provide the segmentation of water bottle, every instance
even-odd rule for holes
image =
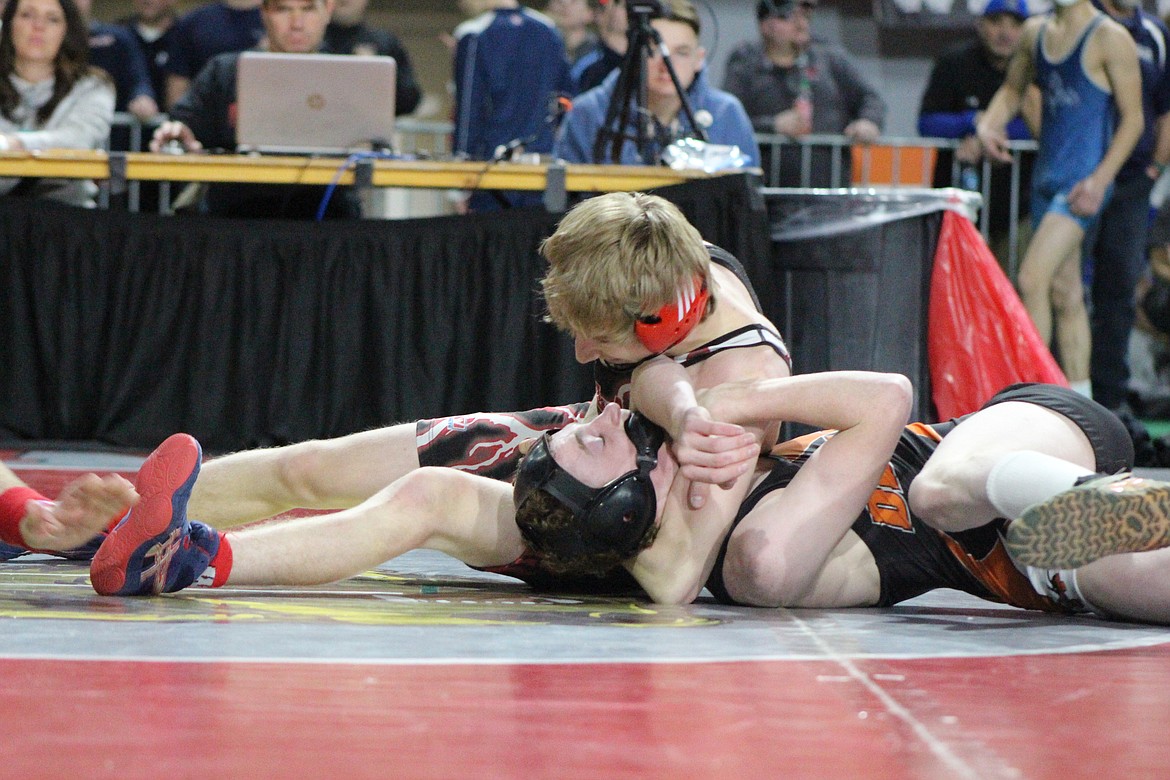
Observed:
[[[813,112],[811,97],[811,88],[808,57],[808,53],[801,53],[797,58],[795,64],[799,71],[800,76],[797,95],[794,102],[794,108],[804,124],[811,130],[812,126]]]

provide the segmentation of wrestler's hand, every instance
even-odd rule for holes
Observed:
[[[756,437],[739,425],[713,420],[708,410],[698,406],[686,411],[673,438],[672,450],[680,467],[680,474],[691,482],[688,492],[688,501],[692,509],[699,509],[705,504],[711,485],[717,485],[725,489],[730,488],[744,474],[754,469],[760,450]]]
[[[977,136],[984,150],[991,159],[1006,163],[1012,162],[1011,152],[1008,148],[1008,138],[1003,128],[996,130],[988,127],[986,123],[981,121],[977,126]]]
[[[956,149],[954,155],[958,161],[974,165],[982,161],[983,155],[983,148],[977,136],[970,135],[963,138]]]
[[[106,528],[111,521],[123,515],[139,499],[131,482],[118,475],[99,476],[88,474],[65,486],[55,501],[28,501],[26,513],[20,524],[21,533],[26,544],[32,549],[57,551],[74,549],[84,544]]]
[[[1069,209],[1073,214],[1084,217],[1090,217],[1097,214],[1103,204],[1108,185],[1101,182],[1091,174],[1073,186],[1068,195],[1068,203]]]

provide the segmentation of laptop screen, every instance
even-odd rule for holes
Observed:
[[[352,151],[370,149],[371,144],[388,146],[392,140],[395,115],[396,64],[393,57],[319,54],[292,54],[248,51],[241,54],[237,73],[237,146],[240,151],[307,154],[345,154]]]

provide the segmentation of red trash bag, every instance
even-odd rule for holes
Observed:
[[[1013,286],[1003,272],[979,231],[968,218],[949,210],[944,215],[932,271],[927,342],[933,401],[940,421],[978,410],[994,393],[1016,382],[1042,382],[1068,386],[1068,381],[1038,334]]]

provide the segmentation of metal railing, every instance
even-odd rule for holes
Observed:
[[[882,138],[874,145],[855,145],[841,135],[810,135],[796,141],[783,135],[758,134],[765,187],[875,187],[879,186],[932,187],[938,152],[958,148],[958,140],[911,137]],[[1036,142],[1022,141],[1008,144],[1013,156],[1007,175],[996,177],[1009,181],[1008,193],[992,192],[992,164],[986,159],[972,171],[952,158],[949,185],[982,193],[984,205],[991,203],[992,197],[1009,199],[1010,219],[1007,257],[1003,260],[1013,278],[1021,255],[1019,216],[1029,194],[1021,188],[1021,171],[1025,156],[1035,152]],[[404,117],[397,119],[394,136],[396,152],[410,157],[442,159],[450,155],[451,122]],[[120,113],[114,117],[114,136],[127,142],[125,151],[145,151],[151,134],[164,117],[143,123],[130,114]],[[141,182],[128,182],[128,208],[139,210]],[[170,206],[169,184],[161,182],[158,209],[166,213]],[[986,239],[990,237],[989,210],[986,206],[979,215],[979,226]],[[109,206],[109,186],[103,185],[99,204]],[[977,185],[965,179],[975,172]]]
[[[955,139],[910,137],[906,138],[882,138],[874,145],[854,145],[842,135],[811,135],[795,141],[784,135],[758,134],[757,139],[761,149],[763,177],[767,187],[932,187],[939,152],[956,150],[961,142]],[[1004,170],[985,159],[973,168],[962,164],[951,154],[950,174],[939,181],[951,186],[980,192],[985,206],[979,214],[978,225],[986,240],[991,238],[990,207],[993,198],[1008,198],[1008,233],[1004,256],[1000,258],[1012,279],[1024,252],[1021,239],[1030,233],[1019,218],[1025,212],[1029,193],[1023,190],[1022,169],[1037,147],[1035,141],[1015,141],[1008,144],[1013,160]],[[997,182],[1007,181],[1006,193],[1001,186],[992,193],[993,169]]]

